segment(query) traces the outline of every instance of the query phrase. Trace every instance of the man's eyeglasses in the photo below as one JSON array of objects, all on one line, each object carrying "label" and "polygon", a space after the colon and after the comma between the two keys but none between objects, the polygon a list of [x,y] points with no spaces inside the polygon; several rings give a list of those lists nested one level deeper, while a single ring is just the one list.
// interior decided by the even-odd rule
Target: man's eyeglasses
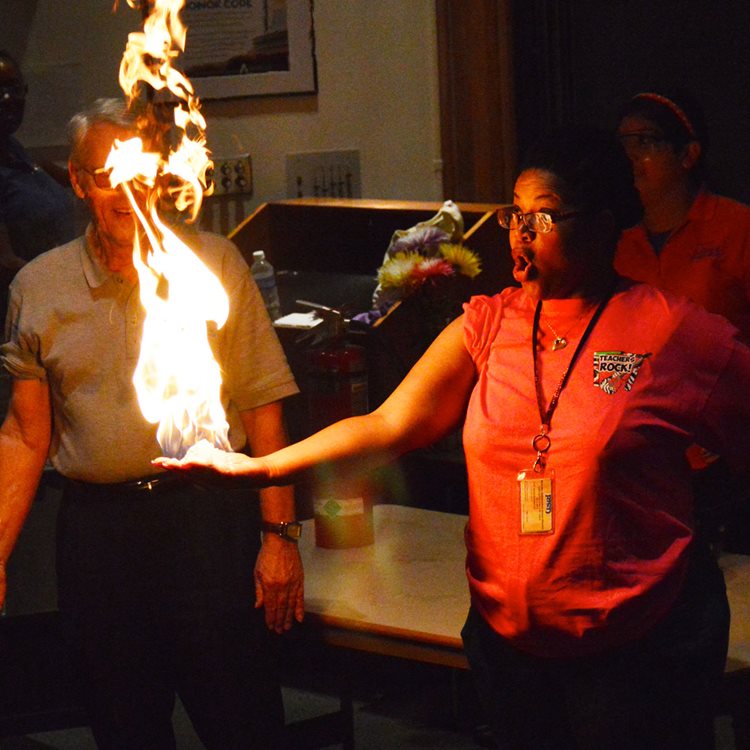
[{"label": "man's eyeglasses", "polygon": [[25,84],[14,84],[10,85],[0,86],[0,102],[9,101],[12,99],[23,99],[26,95],[29,87]]},{"label": "man's eyeglasses", "polygon": [[619,134],[618,138],[628,156],[633,157],[643,156],[664,150],[665,146],[668,142],[664,136],[653,133],[645,132],[639,132],[637,133],[627,133]]},{"label": "man's eyeglasses", "polygon": [[497,210],[497,219],[500,226],[506,229],[516,230],[523,226],[535,233],[550,233],[557,222],[569,219],[588,212],[582,211],[577,211],[562,213],[538,212],[532,212],[524,214],[518,209],[514,207],[503,207]]},{"label": "man's eyeglasses", "polygon": [[111,168],[102,167],[92,170],[81,166],[78,168],[92,176],[95,184],[99,189],[106,190],[112,190],[116,189],[111,182]]}]

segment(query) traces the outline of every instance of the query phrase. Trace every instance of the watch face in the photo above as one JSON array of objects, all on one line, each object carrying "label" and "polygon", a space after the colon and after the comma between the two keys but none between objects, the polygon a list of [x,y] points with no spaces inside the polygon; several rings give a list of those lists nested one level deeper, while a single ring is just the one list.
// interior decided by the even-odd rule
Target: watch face
[{"label": "watch face", "polygon": [[292,539],[297,540],[301,538],[302,532],[302,526],[301,522],[290,522],[285,525],[285,535]]},{"label": "watch face", "polygon": [[262,522],[262,531],[273,533],[284,539],[295,542],[301,538],[303,525],[298,521],[284,522],[278,523]]}]

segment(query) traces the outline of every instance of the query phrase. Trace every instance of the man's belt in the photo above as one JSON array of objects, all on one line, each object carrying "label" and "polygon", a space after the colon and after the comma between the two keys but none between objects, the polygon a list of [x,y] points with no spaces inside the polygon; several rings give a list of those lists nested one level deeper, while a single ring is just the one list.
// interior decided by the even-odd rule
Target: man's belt
[{"label": "man's belt", "polygon": [[166,491],[181,488],[196,487],[184,478],[168,472],[160,474],[117,483],[91,483],[65,478],[64,483],[65,492],[68,496],[85,499],[107,498],[131,496],[146,497],[160,494]]}]

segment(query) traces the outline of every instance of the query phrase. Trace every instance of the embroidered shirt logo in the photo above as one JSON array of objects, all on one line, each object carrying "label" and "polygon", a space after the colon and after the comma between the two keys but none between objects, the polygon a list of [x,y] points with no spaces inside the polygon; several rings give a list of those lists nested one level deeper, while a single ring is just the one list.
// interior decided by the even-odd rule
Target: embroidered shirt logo
[{"label": "embroidered shirt logo", "polygon": [[651,356],[651,353],[639,354],[620,351],[600,351],[594,353],[593,367],[594,371],[594,386],[599,388],[607,394],[612,395],[616,393],[623,387],[627,391],[631,390],[641,366],[647,357]]}]

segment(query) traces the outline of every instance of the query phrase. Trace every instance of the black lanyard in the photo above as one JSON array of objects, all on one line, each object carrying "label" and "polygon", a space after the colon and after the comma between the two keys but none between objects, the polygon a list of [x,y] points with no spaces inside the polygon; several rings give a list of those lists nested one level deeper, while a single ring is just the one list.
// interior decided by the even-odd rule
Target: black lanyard
[{"label": "black lanyard", "polygon": [[533,466],[535,472],[540,473],[544,470],[545,456],[551,445],[549,434],[552,417],[556,409],[561,394],[569,379],[571,373],[588,339],[611,297],[614,291],[609,291],[598,305],[585,330],[555,390],[545,412],[543,405],[543,396],[537,356],[537,340],[539,332],[542,303],[541,298],[537,303],[534,315],[532,333],[532,350],[535,392],[541,422],[540,431],[532,440],[532,447],[538,453]]}]

